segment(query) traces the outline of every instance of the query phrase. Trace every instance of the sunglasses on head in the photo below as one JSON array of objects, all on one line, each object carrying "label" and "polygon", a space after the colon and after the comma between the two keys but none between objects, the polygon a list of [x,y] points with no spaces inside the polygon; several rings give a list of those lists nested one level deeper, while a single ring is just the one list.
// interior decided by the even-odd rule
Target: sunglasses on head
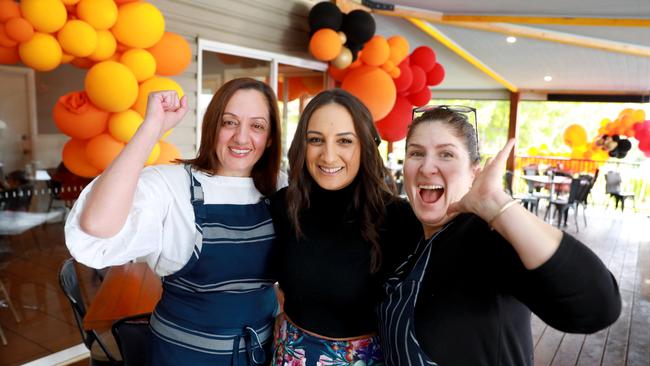
[{"label": "sunglasses on head", "polygon": [[442,109],[458,113],[462,115],[469,121],[472,115],[476,138],[477,148],[478,151],[479,141],[477,121],[477,113],[476,108],[471,107],[467,106],[457,105],[425,105],[425,106],[414,108],[412,111],[412,120],[414,120],[418,117],[427,112],[437,109]]}]

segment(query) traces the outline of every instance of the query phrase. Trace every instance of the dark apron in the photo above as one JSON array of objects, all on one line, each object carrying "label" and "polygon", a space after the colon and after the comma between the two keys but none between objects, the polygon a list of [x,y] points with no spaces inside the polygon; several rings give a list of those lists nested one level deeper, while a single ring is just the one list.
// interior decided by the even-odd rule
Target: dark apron
[{"label": "dark apron", "polygon": [[266,202],[244,205],[220,204],[204,204],[202,186],[186,166],[191,178],[191,196],[196,222],[196,235],[193,253],[188,263],[178,272],[163,278],[163,295],[151,317],[152,341],[151,357],[152,365],[261,365],[269,361],[272,343],[274,317],[277,311],[277,301],[270,272],[270,256],[275,236],[270,214]]},{"label": "dark apron", "polygon": [[388,295],[378,307],[378,316],[380,323],[380,337],[386,365],[438,365],[425,354],[416,338],[414,321],[416,303],[420,288],[430,259],[433,243],[438,235],[447,228],[449,223],[425,243],[423,239],[416,249],[415,254],[409,261],[398,268],[398,272],[412,260],[416,260],[409,274],[401,281],[396,277],[391,278],[386,285]]}]

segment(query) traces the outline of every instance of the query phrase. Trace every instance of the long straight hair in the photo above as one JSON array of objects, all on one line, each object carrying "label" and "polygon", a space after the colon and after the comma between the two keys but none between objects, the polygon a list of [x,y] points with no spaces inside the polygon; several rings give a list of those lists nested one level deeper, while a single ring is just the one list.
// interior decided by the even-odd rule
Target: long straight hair
[{"label": "long straight hair", "polygon": [[310,101],[301,115],[292,143],[288,152],[289,168],[289,184],[286,195],[289,217],[294,227],[296,238],[303,237],[299,219],[301,212],[310,206],[309,198],[315,183],[306,166],[307,134],[309,122],[314,112],[323,106],[334,103],[344,107],[351,115],[356,133],[359,139],[361,148],[360,167],[356,177],[352,184],[356,184],[353,195],[353,209],[360,214],[361,233],[363,238],[371,244],[371,272],[377,272],[381,266],[382,256],[379,240],[379,227],[383,224],[385,215],[385,204],[396,193],[389,188],[386,181],[390,175],[385,167],[377,149],[377,145],[380,139],[371,115],[362,102],[351,94],[341,89],[334,89],[321,92]]},{"label": "long straight hair", "polygon": [[270,131],[269,138],[271,143],[265,150],[262,156],[254,165],[251,174],[256,188],[265,196],[269,196],[276,191],[281,158],[281,131],[279,123],[279,115],[277,101],[274,92],[266,83],[250,78],[237,78],[227,82],[216,91],[207,108],[203,120],[201,141],[197,157],[192,159],[178,160],[179,162],[190,164],[196,169],[212,175],[216,172],[220,165],[216,150],[217,139],[221,126],[224,112],[227,104],[234,94],[240,90],[257,90],[266,98],[270,121]]}]

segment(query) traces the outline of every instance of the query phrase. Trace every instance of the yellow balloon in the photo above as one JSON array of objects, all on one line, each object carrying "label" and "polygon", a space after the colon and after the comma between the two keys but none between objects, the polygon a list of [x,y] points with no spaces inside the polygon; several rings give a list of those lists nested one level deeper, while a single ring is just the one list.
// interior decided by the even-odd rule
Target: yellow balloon
[{"label": "yellow balloon", "polygon": [[528,156],[536,156],[540,153],[539,152],[538,148],[533,146],[528,149]]},{"label": "yellow balloon", "polygon": [[117,46],[117,42],[111,32],[106,30],[97,30],[97,46],[94,52],[88,56],[88,59],[95,61],[103,61],[111,58],[115,52]]},{"label": "yellow balloon", "polygon": [[645,119],[645,111],[640,109],[636,110],[632,113],[632,119],[634,123],[644,121]]},{"label": "yellow balloon", "polygon": [[82,0],[77,4],[76,13],[79,18],[87,22],[97,30],[108,30],[115,24],[118,14],[118,10],[117,6],[113,0]]},{"label": "yellow balloon", "polygon": [[155,74],[156,68],[156,60],[148,51],[141,49],[131,49],[123,53],[119,61],[130,69],[134,74],[139,83],[150,78]]},{"label": "yellow balloon", "polygon": [[98,41],[97,32],[92,26],[85,22],[80,20],[69,20],[57,34],[57,38],[64,52],[77,57],[86,57],[92,54],[97,47]]},{"label": "yellow balloon", "polygon": [[180,98],[183,96],[183,89],[173,80],[166,77],[155,76],[140,84],[139,90],[136,102],[133,104],[132,109],[138,112],[141,116],[145,116],[148,96],[152,91],[171,90],[175,90]]},{"label": "yellow balloon", "polygon": [[63,53],[62,52],[61,47],[55,38],[48,34],[36,32],[30,40],[19,44],[19,54],[21,59],[24,64],[38,71],[49,71],[54,69],[60,65]]},{"label": "yellow balloon", "polygon": [[80,0],[61,0],[63,4],[68,5],[73,5],[77,4]]},{"label": "yellow balloon", "polygon": [[65,53],[63,53],[61,63],[64,64],[70,63],[75,57],[71,55],[69,55]]},{"label": "yellow balloon", "polygon": [[129,109],[122,112],[116,113],[110,116],[108,123],[108,130],[112,137],[121,142],[128,143],[135,133],[143,121],[143,117],[135,111]]},{"label": "yellow balloon", "polygon": [[57,31],[63,27],[67,19],[67,12],[64,4],[59,0],[22,0],[20,3],[21,12],[23,17],[38,31],[45,33],[52,33]]},{"label": "yellow balloon", "polygon": [[127,110],[135,102],[138,95],[138,84],[136,79],[132,72],[125,66],[115,61],[103,61],[91,67],[86,76],[85,81],[85,89],[88,96],[95,105],[100,108],[112,112],[121,112]]},{"label": "yellow balloon", "polygon": [[159,143],[156,143],[152,149],[152,150],[146,162],[145,161],[145,165],[151,165],[156,163],[160,155],[161,150],[160,145]]},{"label": "yellow balloon", "polygon": [[118,17],[116,22],[111,30],[119,42],[125,45],[137,48],[148,48],[153,46],[160,40],[164,33],[165,27],[164,17],[158,9],[150,3],[142,2],[133,2],[121,5],[118,10]]},{"label": "yellow balloon", "polygon": [[181,158],[181,155],[178,149],[172,144],[168,142],[162,140],[158,142],[160,146],[160,154],[155,164],[172,164],[175,159]]}]

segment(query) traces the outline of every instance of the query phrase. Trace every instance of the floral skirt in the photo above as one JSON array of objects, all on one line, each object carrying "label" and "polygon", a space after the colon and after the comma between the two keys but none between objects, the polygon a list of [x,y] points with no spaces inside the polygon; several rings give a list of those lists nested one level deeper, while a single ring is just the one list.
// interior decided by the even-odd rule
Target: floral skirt
[{"label": "floral skirt", "polygon": [[278,366],[328,366],[332,365],[369,366],[383,366],[384,362],[378,336],[360,337],[348,340],[332,340],[307,333],[290,322],[284,314],[279,314],[276,323],[274,346],[273,365]]}]

